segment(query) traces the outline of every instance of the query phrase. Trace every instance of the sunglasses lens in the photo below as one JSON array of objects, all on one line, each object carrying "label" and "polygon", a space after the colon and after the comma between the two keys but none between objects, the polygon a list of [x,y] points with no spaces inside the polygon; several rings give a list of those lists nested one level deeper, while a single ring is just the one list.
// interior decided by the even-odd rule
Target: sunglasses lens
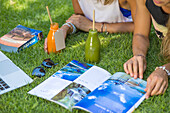
[{"label": "sunglasses lens", "polygon": [[32,75],[34,75],[38,77],[42,77],[45,76],[45,70],[41,67],[37,67],[33,69],[35,70],[32,71]]},{"label": "sunglasses lens", "polygon": [[47,59],[45,59],[42,63],[42,65],[48,68],[50,68],[56,64],[49,58]]}]

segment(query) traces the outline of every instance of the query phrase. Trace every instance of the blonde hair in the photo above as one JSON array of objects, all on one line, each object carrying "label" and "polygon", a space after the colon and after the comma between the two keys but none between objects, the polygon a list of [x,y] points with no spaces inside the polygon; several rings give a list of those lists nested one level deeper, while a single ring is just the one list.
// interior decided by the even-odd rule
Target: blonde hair
[{"label": "blonde hair", "polygon": [[[110,4],[115,0],[104,0],[104,5],[106,5]],[[103,0],[96,0],[99,2],[103,2]]]},{"label": "blonde hair", "polygon": [[161,53],[163,56],[165,60],[166,61],[170,62],[170,15],[169,18],[167,25],[168,31],[166,35],[163,39],[161,47]]}]

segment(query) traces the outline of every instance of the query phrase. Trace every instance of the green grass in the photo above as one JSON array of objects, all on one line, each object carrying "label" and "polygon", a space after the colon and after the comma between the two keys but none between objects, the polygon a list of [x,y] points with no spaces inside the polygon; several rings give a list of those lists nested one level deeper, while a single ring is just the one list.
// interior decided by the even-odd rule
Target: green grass
[{"label": "green grass", "polygon": [[[11,53],[3,52],[18,66],[32,78],[35,78],[30,74],[35,67],[40,65],[45,58],[51,58],[54,62],[59,63],[57,66],[51,69],[47,69],[47,73],[45,77],[36,79],[33,83],[12,91],[4,94],[0,96],[0,113],[24,113],[22,112],[33,113],[35,112],[40,113],[50,113],[55,112],[60,113],[68,113],[69,111],[59,105],[41,98],[26,93],[49,77],[68,63],[74,59],[82,62],[86,62],[84,59],[85,54],[84,49],[85,43],[88,33],[78,31],[80,32],[68,36],[66,40],[66,49],[62,50],[60,54],[46,54],[43,49],[44,39],[40,41],[32,47],[26,49],[18,54],[16,53]],[[0,37],[7,33],[19,24],[32,28],[44,31],[43,32],[44,38],[47,36],[49,30],[50,24],[49,18],[46,9],[46,4],[49,7],[53,21],[58,22],[60,26],[74,13],[72,6],[71,0],[0,0]],[[104,33],[99,33],[99,37],[101,41],[102,46],[101,51],[101,59],[98,64],[94,64],[107,70],[112,74],[119,71],[123,71],[123,63],[132,57],[132,34],[118,34],[120,33],[107,35]],[[143,102],[135,111],[137,113],[153,113],[157,112],[159,113],[170,112],[170,100],[169,102],[170,94],[170,86],[164,95],[156,96],[151,97]],[[152,28],[150,36],[150,47],[148,52],[147,61],[147,69],[144,75],[145,81],[147,78],[155,68],[157,66],[163,65],[163,63],[159,60],[158,55],[160,51],[160,46],[161,42],[156,36]],[[73,110],[74,113],[85,112],[78,110]]]}]

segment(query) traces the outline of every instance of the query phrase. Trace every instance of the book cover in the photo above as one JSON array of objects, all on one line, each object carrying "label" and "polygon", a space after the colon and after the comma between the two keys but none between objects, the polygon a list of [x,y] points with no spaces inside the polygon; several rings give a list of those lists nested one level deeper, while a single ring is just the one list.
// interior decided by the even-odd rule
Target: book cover
[{"label": "book cover", "polygon": [[17,26],[12,30],[11,31],[0,38],[0,49],[4,51],[11,52],[18,52],[22,50],[31,46],[36,43],[43,37],[42,32],[43,31],[33,29],[20,25]]},{"label": "book cover", "polygon": [[119,112],[123,113],[128,112],[132,112],[145,98],[145,92],[144,90],[146,86],[146,81],[139,79],[135,79],[123,72],[118,72],[112,75],[107,71],[97,66],[85,63],[81,63],[75,60],[73,60],[46,80],[40,84],[30,91],[27,93],[34,95],[35,95],[56,103],[66,108],[67,109],[71,110],[74,108],[82,109],[89,112],[95,112],[110,113]]}]

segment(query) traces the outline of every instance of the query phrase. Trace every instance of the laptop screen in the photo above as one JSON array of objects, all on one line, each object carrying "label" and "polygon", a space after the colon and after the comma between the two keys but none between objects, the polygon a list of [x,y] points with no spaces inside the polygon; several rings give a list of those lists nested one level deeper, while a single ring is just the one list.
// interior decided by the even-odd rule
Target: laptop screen
[{"label": "laptop screen", "polygon": [[0,76],[4,76],[14,72],[19,71],[19,68],[16,68],[18,67],[14,65],[16,64],[11,63],[11,60],[10,62],[7,58],[6,60],[0,61]]},{"label": "laptop screen", "polygon": [[6,59],[8,59],[0,50],[0,61],[2,61]]}]

